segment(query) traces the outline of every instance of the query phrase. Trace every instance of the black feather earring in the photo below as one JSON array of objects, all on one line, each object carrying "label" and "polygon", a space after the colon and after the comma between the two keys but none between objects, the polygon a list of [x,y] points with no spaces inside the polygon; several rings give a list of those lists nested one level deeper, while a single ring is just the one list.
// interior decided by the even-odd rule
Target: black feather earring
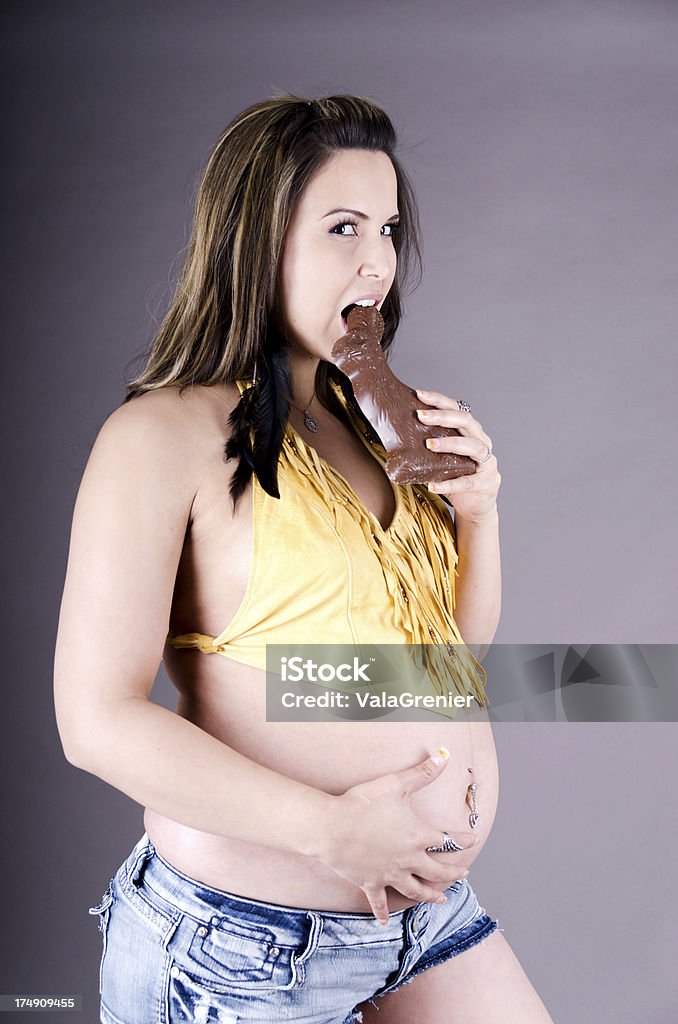
[{"label": "black feather earring", "polygon": [[239,403],[230,415],[228,423],[232,431],[225,448],[227,458],[239,458],[231,483],[230,492],[234,507],[254,472],[264,490],[273,497],[280,498],[277,480],[277,468],[289,411],[290,386],[288,360],[283,347],[275,347],[268,358],[265,353],[261,353],[261,369],[258,373],[258,353],[255,359],[252,384],[243,392]]},{"label": "black feather earring", "polygon": [[282,347],[272,349],[270,355],[263,353],[261,372],[256,389],[256,396],[252,411],[252,425],[254,430],[253,457],[259,482],[266,492],[275,497],[279,498],[277,479],[277,465],[289,412],[290,386],[287,355]]},{"label": "black feather earring", "polygon": [[227,459],[238,459],[237,464],[233,474],[229,489],[234,511],[238,500],[244,492],[246,487],[250,480],[255,467],[252,450],[250,425],[252,416],[252,407],[255,395],[254,386],[252,385],[245,389],[241,396],[240,401],[229,416],[228,423],[230,430],[230,435],[225,445],[225,454]]}]

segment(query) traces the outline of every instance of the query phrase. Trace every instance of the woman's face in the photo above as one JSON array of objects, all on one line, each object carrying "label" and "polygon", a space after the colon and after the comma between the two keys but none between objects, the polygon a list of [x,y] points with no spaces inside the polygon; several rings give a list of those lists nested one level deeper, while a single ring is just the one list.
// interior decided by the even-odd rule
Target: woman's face
[{"label": "woman's face", "polygon": [[310,180],[296,205],[285,239],[280,269],[280,298],[285,326],[284,331],[292,350],[328,360],[334,343],[347,328],[341,312],[350,304],[360,299],[374,299],[380,308],[396,276],[396,254],[392,238],[398,218],[396,174],[389,157],[381,152],[362,150],[341,150],[336,152]]}]

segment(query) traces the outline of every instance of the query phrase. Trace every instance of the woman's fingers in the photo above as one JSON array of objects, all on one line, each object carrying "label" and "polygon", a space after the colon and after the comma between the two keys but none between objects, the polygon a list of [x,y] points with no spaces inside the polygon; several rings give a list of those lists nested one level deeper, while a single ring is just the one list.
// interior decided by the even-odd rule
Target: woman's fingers
[{"label": "woman's fingers", "polygon": [[429,877],[412,874],[404,880],[393,886],[409,899],[419,902],[430,902],[442,904],[447,900],[443,893],[452,884],[468,876],[468,869],[458,867],[454,869],[449,868],[444,877],[436,880]]},{"label": "woman's fingers", "polygon": [[491,455],[491,440],[485,437],[457,436],[449,436],[435,437],[426,439],[426,447],[433,451],[448,452],[469,456],[481,465],[489,462],[488,451]]},{"label": "woman's fingers", "polygon": [[449,761],[449,751],[444,747],[440,747],[436,752],[414,766],[392,773],[393,776],[397,776],[398,783],[404,793],[408,796],[435,781],[443,771]]},{"label": "woman's fingers", "polygon": [[472,413],[467,413],[465,409],[460,409],[456,398],[448,398],[441,394],[438,402],[436,398],[435,406],[430,409],[417,409],[417,417],[421,423],[433,425],[437,424],[444,427],[454,427],[467,433],[475,433],[482,428],[478,420],[476,420]]},{"label": "woman's fingers", "polygon": [[441,408],[459,410],[459,404],[457,399],[450,397],[438,392],[415,389],[418,398],[427,404]]},{"label": "woman's fingers", "polygon": [[[417,902],[432,902],[441,904],[447,901],[441,892],[455,882],[467,878],[469,870],[460,866],[455,867],[450,864],[446,872],[433,875],[428,865],[424,869],[427,873],[424,877],[412,873],[397,883],[391,883],[402,895]],[[385,887],[373,886],[365,883],[362,888],[366,895],[375,918],[382,924],[387,924],[389,913]]]},{"label": "woman's fingers", "polygon": [[441,425],[453,427],[468,433],[474,433],[482,429],[480,422],[469,412],[459,409],[455,402],[454,406],[425,409],[416,409],[418,419],[425,425]]},{"label": "woman's fingers", "polygon": [[[421,423],[434,429],[437,426],[455,429],[461,433],[452,437],[436,438],[434,433],[433,437],[426,440],[448,441],[454,439],[459,441],[459,437],[477,439],[489,447],[492,443],[490,438],[484,431],[481,423],[468,412],[452,408],[429,410],[417,409],[417,415]],[[440,450],[450,450],[443,446]],[[460,449],[460,453],[465,453]]]},{"label": "woman's fingers", "polygon": [[359,886],[364,892],[374,917],[384,924],[388,919],[387,890],[391,887],[415,902],[441,902],[441,892],[465,874],[465,865],[445,857],[438,861],[426,852],[428,847],[438,847],[446,842],[444,827],[451,828],[454,837],[465,850],[479,842],[479,837],[458,829],[455,822],[436,828],[419,818],[412,810],[411,798],[441,776],[449,762],[449,753],[443,746],[409,767],[354,786],[337,798],[335,827],[325,848],[319,854],[320,858],[341,876]]},{"label": "woman's fingers", "polygon": [[467,492],[474,492],[481,498],[486,497],[492,500],[492,505],[488,510],[488,514],[496,504],[496,495],[502,478],[497,472],[494,478],[495,482],[492,487],[486,487],[482,478],[477,480],[478,473],[441,481],[432,481],[428,483],[428,489],[433,492],[448,495],[463,494]]},{"label": "woman's fingers", "polygon": [[[441,904],[446,902],[446,898],[442,896],[441,891],[433,887],[417,876],[412,875],[401,891],[407,898],[416,900],[418,902],[432,902]],[[449,883],[445,883],[444,888],[448,887]]]},{"label": "woman's fingers", "polygon": [[[422,863],[426,863],[426,859],[432,857],[442,863],[449,863],[440,859],[441,857],[450,856],[455,856],[457,851],[442,851],[439,853],[428,853],[428,847],[436,847],[441,845],[443,841],[443,829],[436,830],[429,830],[425,833],[426,841],[420,844],[423,852]],[[480,842],[480,838],[478,834],[453,828],[450,834],[456,843],[465,850],[471,848]]]},{"label": "woman's fingers", "polygon": [[480,842],[480,837],[454,830],[451,834],[453,839],[462,847],[462,851],[429,852],[428,847],[434,845],[439,846],[442,842],[442,833],[438,833],[438,838],[432,843],[428,843],[421,851],[421,855],[412,866],[412,871],[428,882],[449,884],[461,876],[465,869],[464,865],[458,861],[463,860],[465,853]]},{"label": "woman's fingers", "polygon": [[431,882],[416,875],[411,874],[401,882],[394,886],[400,892],[409,899],[415,900],[417,902],[427,902],[444,903],[446,898],[441,898],[441,889],[446,888],[451,884],[450,881],[445,881],[442,885],[440,889],[434,887]]},{"label": "woman's fingers", "polygon": [[452,884],[465,878],[469,875],[468,869],[458,866],[455,868],[450,867],[443,878],[432,877],[429,870],[425,876],[416,875],[412,876],[421,884],[436,887],[436,891],[442,891],[447,888]]},{"label": "woman's fingers", "polygon": [[366,883],[362,888],[366,895],[373,913],[380,924],[386,924],[388,921],[389,914],[385,887],[372,886]]}]

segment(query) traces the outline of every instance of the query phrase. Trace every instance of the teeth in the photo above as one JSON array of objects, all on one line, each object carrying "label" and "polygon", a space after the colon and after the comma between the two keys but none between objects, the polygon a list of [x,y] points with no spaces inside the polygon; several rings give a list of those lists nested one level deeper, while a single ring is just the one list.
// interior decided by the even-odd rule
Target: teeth
[{"label": "teeth", "polygon": [[365,299],[356,301],[355,305],[366,306],[371,306],[376,304],[376,300],[372,299]]}]

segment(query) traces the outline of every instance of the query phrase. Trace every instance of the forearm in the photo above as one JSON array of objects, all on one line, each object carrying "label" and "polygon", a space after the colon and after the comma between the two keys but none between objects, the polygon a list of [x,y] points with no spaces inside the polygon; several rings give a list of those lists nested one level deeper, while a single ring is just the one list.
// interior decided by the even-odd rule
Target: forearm
[{"label": "forearm", "polygon": [[458,561],[456,571],[454,617],[465,643],[474,648],[481,647],[480,656],[486,653],[483,649],[491,643],[498,625],[501,607],[501,575],[498,513],[495,507],[494,512],[480,522],[472,522],[456,516],[455,526]]},{"label": "forearm", "polygon": [[82,742],[78,753],[66,754],[71,763],[97,776],[139,803],[180,823],[204,832],[314,856],[319,831],[330,818],[333,796],[255,763],[178,715],[143,698],[128,698],[107,706],[96,723],[90,722],[93,741]]}]

